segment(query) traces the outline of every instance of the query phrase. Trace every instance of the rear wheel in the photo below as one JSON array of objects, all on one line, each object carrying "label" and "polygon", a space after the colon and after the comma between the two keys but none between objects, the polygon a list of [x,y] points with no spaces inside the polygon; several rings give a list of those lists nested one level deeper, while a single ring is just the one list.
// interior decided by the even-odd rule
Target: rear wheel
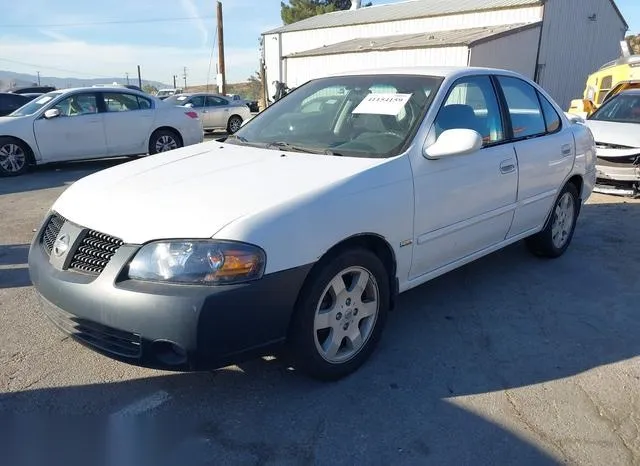
[{"label": "rear wheel", "polygon": [[542,231],[526,240],[527,246],[532,253],[538,256],[544,257],[555,258],[559,257],[566,251],[572,239],[575,229],[579,212],[579,196],[578,191],[574,184],[568,183],[562,190],[557,199],[550,217],[545,227]]},{"label": "rear wheel", "polygon": [[0,138],[0,176],[16,176],[24,174],[28,170],[31,157],[31,152],[28,146],[20,140],[8,137]]},{"label": "rear wheel", "polygon": [[182,140],[176,132],[168,129],[158,129],[152,135],[149,144],[149,154],[155,154],[172,150],[182,147]]},{"label": "rear wheel", "polygon": [[289,340],[289,347],[294,367],[315,378],[323,380],[335,380],[352,373],[364,363],[375,349],[385,324],[390,301],[390,292],[388,275],[380,259],[369,251],[361,249],[342,253],[327,263],[316,273],[310,276],[302,292],[292,323]]},{"label": "rear wheel", "polygon": [[243,122],[242,118],[236,115],[233,116],[228,119],[227,132],[231,134],[232,134],[238,131],[241,127]]}]

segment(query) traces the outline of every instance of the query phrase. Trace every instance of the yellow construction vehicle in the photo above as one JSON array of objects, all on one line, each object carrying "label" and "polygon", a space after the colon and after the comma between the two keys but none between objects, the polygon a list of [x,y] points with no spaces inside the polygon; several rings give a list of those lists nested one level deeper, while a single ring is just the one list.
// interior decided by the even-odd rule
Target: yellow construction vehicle
[{"label": "yellow construction vehicle", "polygon": [[600,69],[589,76],[586,83],[583,99],[576,99],[571,101],[571,106],[567,113],[579,115],[585,118],[589,116],[607,100],[623,90],[635,88],[640,88],[640,55],[632,55],[628,56],[624,56],[616,60],[604,64]]}]

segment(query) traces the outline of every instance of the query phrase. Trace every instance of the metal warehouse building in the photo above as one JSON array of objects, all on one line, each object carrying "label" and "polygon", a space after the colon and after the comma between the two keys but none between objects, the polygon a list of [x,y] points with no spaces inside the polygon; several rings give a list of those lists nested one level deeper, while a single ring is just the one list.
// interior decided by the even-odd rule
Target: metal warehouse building
[{"label": "metal warehouse building", "polygon": [[440,65],[499,67],[520,72],[536,80],[566,109],[572,98],[581,98],[587,75],[605,63],[620,56],[620,43],[629,27],[613,0],[412,0],[400,3],[358,8],[359,2],[354,2],[354,8],[317,16],[263,33],[263,54],[269,98],[275,94],[274,80],[284,82],[290,87],[296,87],[313,78],[339,72],[380,67]]}]

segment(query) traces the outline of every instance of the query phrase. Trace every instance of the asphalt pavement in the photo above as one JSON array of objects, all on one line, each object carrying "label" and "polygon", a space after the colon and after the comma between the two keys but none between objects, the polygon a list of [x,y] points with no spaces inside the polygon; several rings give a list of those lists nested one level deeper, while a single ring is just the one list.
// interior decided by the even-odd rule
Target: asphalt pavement
[{"label": "asphalt pavement", "polygon": [[26,268],[28,245],[48,208],[63,190],[82,176],[127,160],[122,160],[43,167],[23,177],[0,180],[0,430],[0,463],[10,466],[35,465],[274,465],[543,465],[550,464],[640,465],[640,201],[595,194],[583,210],[572,245],[564,257],[551,261],[532,257],[520,243],[401,295],[376,354],[359,372],[344,380],[329,384],[310,381],[271,357],[207,373],[173,373],[137,368],[100,356],[61,334],[42,314]]}]

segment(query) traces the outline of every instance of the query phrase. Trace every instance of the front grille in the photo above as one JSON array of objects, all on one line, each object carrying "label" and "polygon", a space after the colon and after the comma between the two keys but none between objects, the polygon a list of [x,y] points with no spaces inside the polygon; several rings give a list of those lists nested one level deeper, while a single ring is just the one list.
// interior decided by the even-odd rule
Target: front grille
[{"label": "front grille", "polygon": [[50,216],[43,233],[41,240],[44,249],[47,254],[50,255],[55,241],[65,221],[63,217],[57,214],[54,214]]},{"label": "front grille", "polygon": [[105,352],[115,355],[128,358],[140,358],[141,354],[141,339],[140,335],[133,333],[116,329],[72,315],[53,306],[47,303],[44,307],[45,312],[50,319],[60,328],[64,331],[80,341]]},{"label": "front grille", "polygon": [[91,275],[99,275],[104,269],[110,260],[124,242],[118,238],[92,230],[88,230],[84,236],[80,244],[76,250],[68,268]]}]

